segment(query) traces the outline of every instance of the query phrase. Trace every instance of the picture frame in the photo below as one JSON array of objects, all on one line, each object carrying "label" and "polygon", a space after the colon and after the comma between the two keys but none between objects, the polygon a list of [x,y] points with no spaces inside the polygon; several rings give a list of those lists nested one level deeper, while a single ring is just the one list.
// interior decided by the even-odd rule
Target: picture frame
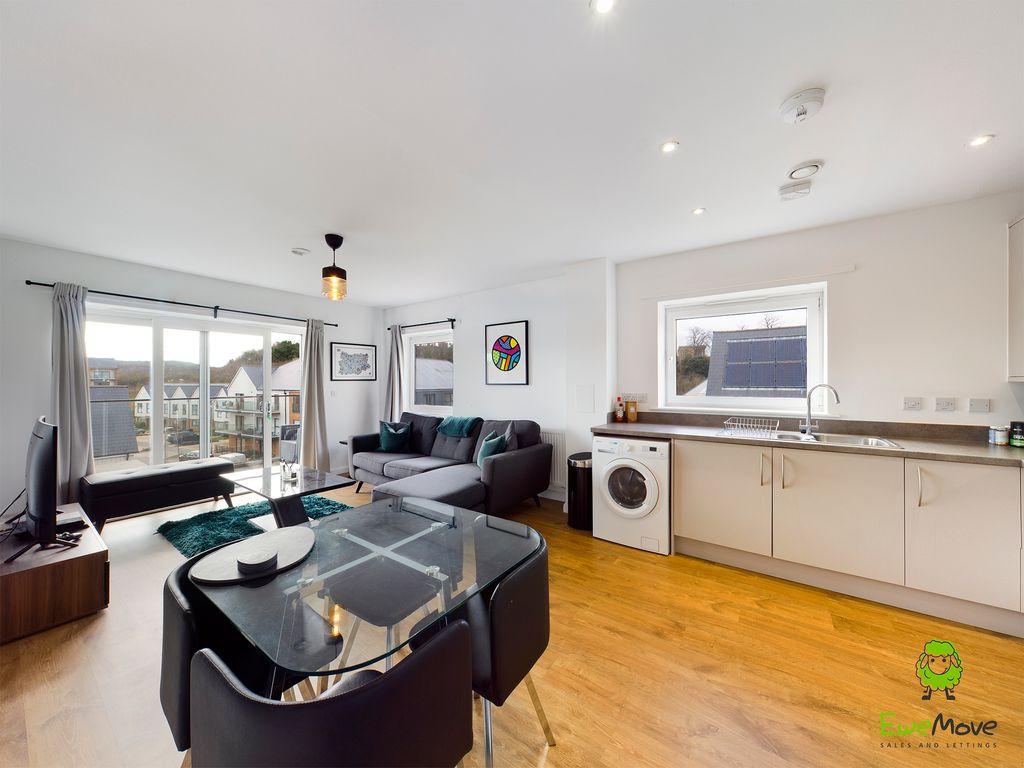
[{"label": "picture frame", "polygon": [[330,342],[330,381],[377,381],[377,345],[339,342]]},{"label": "picture frame", "polygon": [[499,323],[485,324],[485,385],[529,385],[529,353],[528,320]]}]

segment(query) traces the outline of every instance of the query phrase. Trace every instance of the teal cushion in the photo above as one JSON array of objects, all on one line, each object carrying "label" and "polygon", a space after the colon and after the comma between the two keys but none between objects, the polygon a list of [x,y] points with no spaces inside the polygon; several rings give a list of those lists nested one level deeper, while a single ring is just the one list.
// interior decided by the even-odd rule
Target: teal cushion
[{"label": "teal cushion", "polygon": [[468,437],[472,432],[478,422],[483,420],[479,417],[464,416],[462,417],[449,416],[444,418],[438,428],[438,433],[451,437]]},{"label": "teal cushion", "polygon": [[411,424],[401,422],[389,423],[381,420],[380,425],[380,446],[377,450],[384,452],[400,452],[404,450],[408,444],[411,436]]},{"label": "teal cushion", "polygon": [[487,457],[503,453],[506,446],[506,439],[504,435],[498,435],[492,430],[484,439],[481,445],[478,456],[477,461],[478,466],[482,468],[484,461]]}]

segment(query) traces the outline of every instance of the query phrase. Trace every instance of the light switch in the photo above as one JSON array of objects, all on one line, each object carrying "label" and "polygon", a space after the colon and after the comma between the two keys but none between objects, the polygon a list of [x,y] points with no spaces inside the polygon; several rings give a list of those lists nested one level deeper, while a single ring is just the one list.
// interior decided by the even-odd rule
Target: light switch
[{"label": "light switch", "polygon": [[935,402],[935,411],[940,412],[952,412],[956,410],[956,398],[952,397],[936,397]]},{"label": "light switch", "polygon": [[919,411],[923,410],[924,404],[923,398],[919,397],[908,397],[906,395],[903,399],[903,411]]}]

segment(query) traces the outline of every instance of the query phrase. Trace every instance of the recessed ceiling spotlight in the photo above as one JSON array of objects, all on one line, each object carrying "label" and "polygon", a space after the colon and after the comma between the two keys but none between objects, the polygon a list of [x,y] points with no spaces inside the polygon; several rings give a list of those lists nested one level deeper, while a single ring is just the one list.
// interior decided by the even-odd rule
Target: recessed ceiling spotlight
[{"label": "recessed ceiling spotlight", "polygon": [[811,88],[795,93],[783,102],[779,109],[780,118],[785,122],[792,123],[800,123],[812,117],[822,108],[826,91],[822,88]]},{"label": "recessed ceiling spotlight", "polygon": [[795,167],[788,173],[788,177],[793,180],[799,180],[806,179],[811,177],[821,170],[824,162],[820,160],[812,160],[801,164]]},{"label": "recessed ceiling spotlight", "polygon": [[667,154],[673,153],[677,150],[679,146],[679,142],[674,140],[670,140],[663,143],[660,148],[661,148],[662,153]]},{"label": "recessed ceiling spotlight", "polygon": [[607,14],[614,8],[615,0],[591,0],[590,6],[593,11],[600,14]]},{"label": "recessed ceiling spotlight", "polygon": [[995,134],[986,134],[973,137],[968,144],[969,147],[979,147],[987,144],[995,138]]},{"label": "recessed ceiling spotlight", "polygon": [[703,207],[698,207],[694,209],[690,212],[694,215],[698,216],[702,215],[706,213],[707,209]]},{"label": "recessed ceiling spotlight", "polygon": [[812,182],[807,180],[784,185],[779,188],[780,201],[790,201],[800,199],[810,195]]},{"label": "recessed ceiling spotlight", "polygon": [[296,256],[302,256],[307,255],[311,252],[309,249],[301,247],[296,247],[291,249],[291,253]]}]

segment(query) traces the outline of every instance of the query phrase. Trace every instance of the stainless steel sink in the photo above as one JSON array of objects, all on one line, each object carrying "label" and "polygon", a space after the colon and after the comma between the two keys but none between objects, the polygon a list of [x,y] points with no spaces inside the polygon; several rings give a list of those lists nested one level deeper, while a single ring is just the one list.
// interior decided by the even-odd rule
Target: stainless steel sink
[{"label": "stainless steel sink", "polygon": [[897,443],[881,437],[831,434],[818,434],[811,436],[794,432],[778,432],[775,436],[775,440],[794,442],[814,442],[818,443],[878,448],[901,448]]},{"label": "stainless steel sink", "polygon": [[819,434],[815,436],[816,441],[820,443],[866,447],[881,448],[901,448],[898,444],[890,440],[878,437],[849,435],[827,434]]}]

